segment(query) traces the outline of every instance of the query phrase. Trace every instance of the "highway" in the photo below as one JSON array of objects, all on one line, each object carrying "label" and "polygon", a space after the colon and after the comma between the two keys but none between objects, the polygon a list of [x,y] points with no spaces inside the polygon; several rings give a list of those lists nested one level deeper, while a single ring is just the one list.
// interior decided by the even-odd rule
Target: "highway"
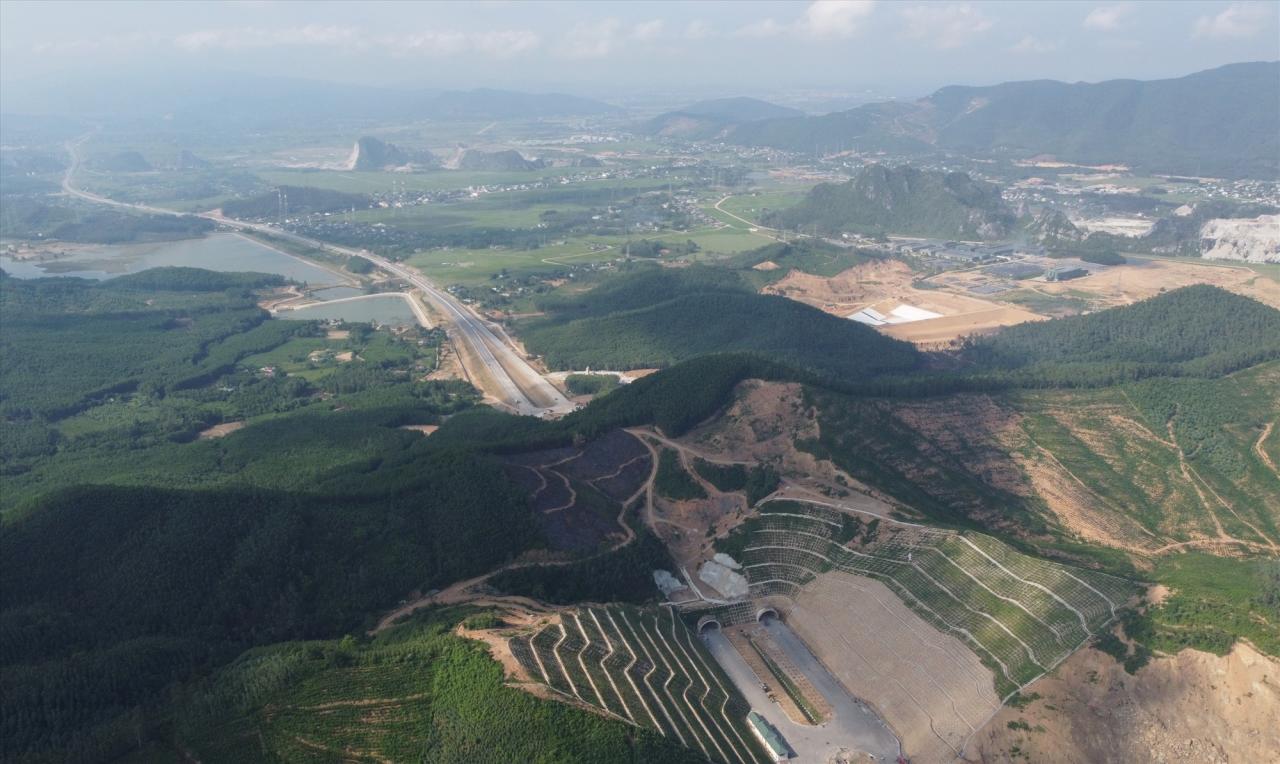
[{"label": "highway", "polygon": [[[307,246],[365,258],[383,270],[409,282],[445,317],[455,342],[460,348],[461,359],[474,384],[502,404],[519,414],[540,416],[569,413],[575,406],[509,345],[502,340],[477,314],[446,291],[437,287],[415,269],[367,251],[342,247],[301,236],[272,226],[230,219],[214,213],[199,213],[203,217],[226,227],[269,235]],[[180,215],[184,213],[158,207],[115,200],[77,188],[73,179],[80,165],[79,147],[91,136],[87,135],[65,145],[72,159],[61,184],[66,193],[91,202],[143,211],[151,214]]]}]

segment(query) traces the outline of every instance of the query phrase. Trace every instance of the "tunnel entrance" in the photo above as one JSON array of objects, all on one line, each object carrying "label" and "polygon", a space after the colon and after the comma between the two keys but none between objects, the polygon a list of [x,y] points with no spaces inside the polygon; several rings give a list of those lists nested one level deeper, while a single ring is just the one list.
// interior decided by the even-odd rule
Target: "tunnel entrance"
[{"label": "tunnel entrance", "polygon": [[763,623],[767,623],[768,619],[781,620],[779,613],[773,607],[767,607],[759,610],[756,614],[756,621]]},{"label": "tunnel entrance", "polygon": [[714,616],[703,616],[697,623],[697,631],[700,635],[706,633],[712,629],[717,631],[721,630],[721,624]]}]

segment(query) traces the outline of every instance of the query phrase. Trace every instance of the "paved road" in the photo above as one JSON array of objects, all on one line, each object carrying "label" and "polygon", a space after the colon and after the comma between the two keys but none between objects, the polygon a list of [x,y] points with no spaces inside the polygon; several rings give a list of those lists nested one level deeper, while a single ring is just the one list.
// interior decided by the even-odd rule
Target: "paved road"
[{"label": "paved road", "polygon": [[720,629],[708,629],[702,636],[705,645],[743,695],[752,708],[776,727],[797,755],[795,761],[805,764],[826,762],[842,750],[867,752],[880,761],[895,762],[901,749],[896,738],[883,722],[868,708],[854,699],[812,655],[794,633],[780,621],[771,620],[766,626],[771,636],[787,653],[793,664],[802,670],[812,683],[825,697],[833,712],[832,718],[820,726],[802,725],[792,721],[759,687],[760,680]]},{"label": "paved road", "polygon": [[[407,280],[423,293],[425,298],[446,316],[470,358],[474,359],[473,370],[483,372],[472,376],[478,385],[518,413],[528,415],[561,414],[573,411],[574,405],[534,369],[471,310],[447,292],[438,288],[412,267],[392,261],[367,251],[337,246],[305,237],[267,225],[234,220],[210,213],[200,215],[227,227],[267,234],[312,247],[365,258],[384,270]],[[184,213],[148,205],[123,202],[79,189],[72,182],[80,164],[79,148],[90,136],[84,136],[66,145],[72,160],[64,176],[62,186],[66,193],[92,202],[134,209],[154,214],[179,215]],[[478,362],[482,369],[474,368]]]}]

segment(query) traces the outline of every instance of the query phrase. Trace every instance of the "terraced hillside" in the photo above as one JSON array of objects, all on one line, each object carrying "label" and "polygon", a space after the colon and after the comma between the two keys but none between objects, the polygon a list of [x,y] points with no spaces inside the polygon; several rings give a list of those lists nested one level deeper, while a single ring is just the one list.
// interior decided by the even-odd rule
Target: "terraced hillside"
[{"label": "terraced hillside", "polygon": [[747,704],[689,629],[667,609],[641,609],[612,606],[592,606],[562,613],[558,620],[529,635],[512,637],[509,649],[531,677],[540,678],[551,690],[567,699],[591,705],[613,717],[641,727],[652,728],[717,762],[749,764],[764,759],[746,725]]},{"label": "terraced hillside", "polygon": [[783,595],[794,599],[806,584],[832,570],[880,580],[918,615],[939,630],[960,637],[994,672],[997,691],[1003,698],[1049,670],[1102,629],[1135,590],[1130,582],[1107,575],[1058,565],[1019,554],[998,541],[979,534],[958,533],[891,521],[865,523],[855,517],[816,503],[793,500],[772,500],[761,504],[760,524],[748,540],[743,561],[753,596]]}]

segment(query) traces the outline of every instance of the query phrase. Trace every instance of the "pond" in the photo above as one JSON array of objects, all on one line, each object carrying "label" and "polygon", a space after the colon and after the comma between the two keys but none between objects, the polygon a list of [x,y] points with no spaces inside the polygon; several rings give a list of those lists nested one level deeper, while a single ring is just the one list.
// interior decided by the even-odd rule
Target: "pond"
[{"label": "pond", "polygon": [[396,294],[370,296],[325,303],[292,310],[282,310],[275,314],[277,318],[291,320],[315,320],[338,319],[350,322],[370,322],[382,325],[400,326],[416,324],[415,314],[404,296]]},{"label": "pond", "polygon": [[49,245],[64,253],[38,261],[31,259],[15,259],[8,255],[0,255],[0,266],[10,275],[20,278],[37,278],[49,276],[72,276],[100,280],[161,266],[186,266],[218,271],[249,271],[278,274],[290,279],[315,286],[343,283],[342,278],[332,272],[280,252],[236,234],[218,233],[200,239],[121,245]]},{"label": "pond", "polygon": [[312,290],[308,296],[316,300],[326,301],[359,296],[365,294],[363,289],[355,287],[341,286]]}]

